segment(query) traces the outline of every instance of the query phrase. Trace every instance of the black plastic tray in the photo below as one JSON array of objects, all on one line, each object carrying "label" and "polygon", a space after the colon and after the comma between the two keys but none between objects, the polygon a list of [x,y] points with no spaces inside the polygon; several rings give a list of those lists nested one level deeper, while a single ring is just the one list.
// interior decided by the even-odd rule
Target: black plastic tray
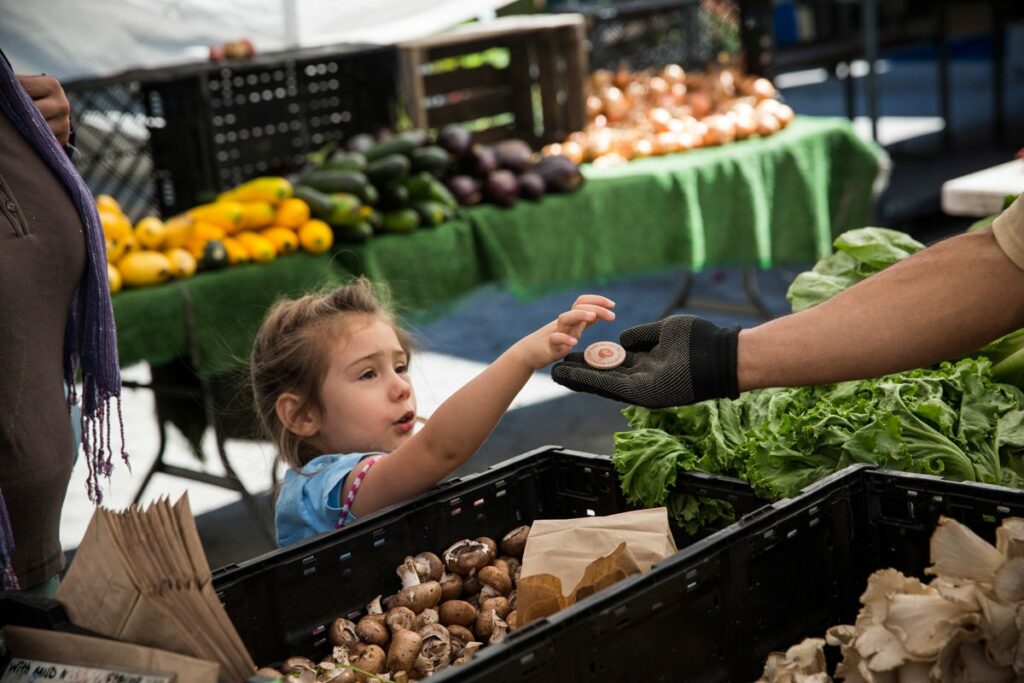
[{"label": "black plastic tray", "polygon": [[[425,550],[439,551],[462,537],[499,536],[518,525],[538,519],[568,518],[613,514],[631,509],[620,492],[619,479],[608,457],[545,447],[505,461],[485,472],[450,481],[412,501],[377,513],[345,528],[214,572],[214,586],[243,641],[259,664],[270,664],[294,655],[318,655],[327,650],[326,627],[338,616],[358,617],[365,606],[376,595],[393,593],[399,584],[394,570],[406,555]],[[688,493],[730,501],[740,515],[764,505],[744,482],[732,479],[692,474],[680,476],[679,486]],[[675,537],[680,548],[695,540],[680,530]],[[502,658],[505,648],[498,646],[484,649]]]}]

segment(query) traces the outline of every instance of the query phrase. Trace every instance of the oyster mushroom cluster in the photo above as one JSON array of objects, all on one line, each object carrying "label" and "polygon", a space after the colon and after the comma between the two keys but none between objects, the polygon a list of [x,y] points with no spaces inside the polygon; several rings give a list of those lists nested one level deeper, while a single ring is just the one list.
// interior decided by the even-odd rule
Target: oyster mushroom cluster
[{"label": "oyster mushroom cluster", "polygon": [[834,677],[853,683],[1007,683],[1024,679],[1024,518],[1006,518],[996,533],[995,547],[957,521],[943,517],[930,540],[931,566],[925,571],[936,577],[927,584],[889,568],[877,571],[870,578],[855,625],[838,625],[828,630],[825,639],[808,639],[784,653],[769,654],[760,683],[827,683],[823,644],[840,647],[842,658]]},{"label": "oyster mushroom cluster", "polygon": [[587,123],[582,131],[571,134],[565,141],[544,147],[544,154],[563,154],[575,163],[592,162],[597,166],[609,165],[640,157],[680,152],[699,147],[724,144],[756,135],[768,136],[787,126],[795,116],[792,108],[778,101],[776,89],[768,79],[743,74],[737,68],[714,65],[707,73],[686,72],[680,65],[669,65],[661,69],[635,72],[622,68],[616,71],[600,70],[593,73],[588,81],[586,101]]},{"label": "oyster mushroom cluster", "polygon": [[402,583],[397,592],[383,599],[379,595],[367,606],[366,615],[355,622],[344,618],[334,619],[327,635],[333,650],[318,664],[304,657],[289,657],[279,669],[265,668],[258,672],[305,683],[362,683],[368,681],[392,681],[396,683],[419,680],[451,666],[459,666],[470,660],[480,647],[503,641],[508,633],[517,627],[516,585],[520,577],[522,557],[530,527],[525,525],[513,529],[498,542],[488,537],[459,540],[439,555],[429,551],[406,557],[396,571]]}]

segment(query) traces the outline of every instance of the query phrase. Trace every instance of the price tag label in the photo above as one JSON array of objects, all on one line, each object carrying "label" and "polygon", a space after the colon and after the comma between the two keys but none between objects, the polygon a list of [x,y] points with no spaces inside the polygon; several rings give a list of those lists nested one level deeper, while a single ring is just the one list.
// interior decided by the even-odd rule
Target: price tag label
[{"label": "price tag label", "polygon": [[0,679],[0,683],[42,683],[52,681],[62,683],[175,683],[176,674],[131,672],[120,670],[53,663],[20,658],[13,658]]}]

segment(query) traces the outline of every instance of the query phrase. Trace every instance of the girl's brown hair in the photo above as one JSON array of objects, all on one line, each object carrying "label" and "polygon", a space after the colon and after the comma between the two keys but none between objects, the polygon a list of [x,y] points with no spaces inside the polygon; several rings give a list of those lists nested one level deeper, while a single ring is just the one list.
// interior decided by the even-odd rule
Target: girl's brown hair
[{"label": "girl's brown hair", "polygon": [[310,294],[296,299],[281,299],[272,306],[257,333],[250,360],[250,378],[255,408],[264,430],[276,447],[280,458],[290,467],[298,469],[319,454],[309,443],[286,428],[277,417],[276,402],[281,393],[292,392],[301,398],[300,410],[321,409],[320,388],[329,366],[328,345],[333,338],[344,333],[345,319],[353,315],[380,317],[393,327],[404,351],[411,355],[411,336],[396,324],[386,289],[372,284],[367,278],[361,277],[349,284],[326,292]]}]

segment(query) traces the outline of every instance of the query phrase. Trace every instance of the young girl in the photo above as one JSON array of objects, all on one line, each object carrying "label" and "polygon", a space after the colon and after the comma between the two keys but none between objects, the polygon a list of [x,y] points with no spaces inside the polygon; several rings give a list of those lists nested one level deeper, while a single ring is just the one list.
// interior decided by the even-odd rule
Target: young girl
[{"label": "young girl", "polygon": [[583,330],[598,320],[614,320],[613,301],[598,295],[581,295],[569,311],[516,343],[479,375],[449,398],[415,435],[416,398],[407,373],[412,349],[408,335],[399,327],[366,278],[328,293],[278,302],[267,315],[256,338],[251,358],[251,377],[256,408],[288,469],[276,505],[277,540],[280,547],[338,527],[361,516],[410,498],[434,486],[476,452],[533,372],[564,357],[576,345]]}]

